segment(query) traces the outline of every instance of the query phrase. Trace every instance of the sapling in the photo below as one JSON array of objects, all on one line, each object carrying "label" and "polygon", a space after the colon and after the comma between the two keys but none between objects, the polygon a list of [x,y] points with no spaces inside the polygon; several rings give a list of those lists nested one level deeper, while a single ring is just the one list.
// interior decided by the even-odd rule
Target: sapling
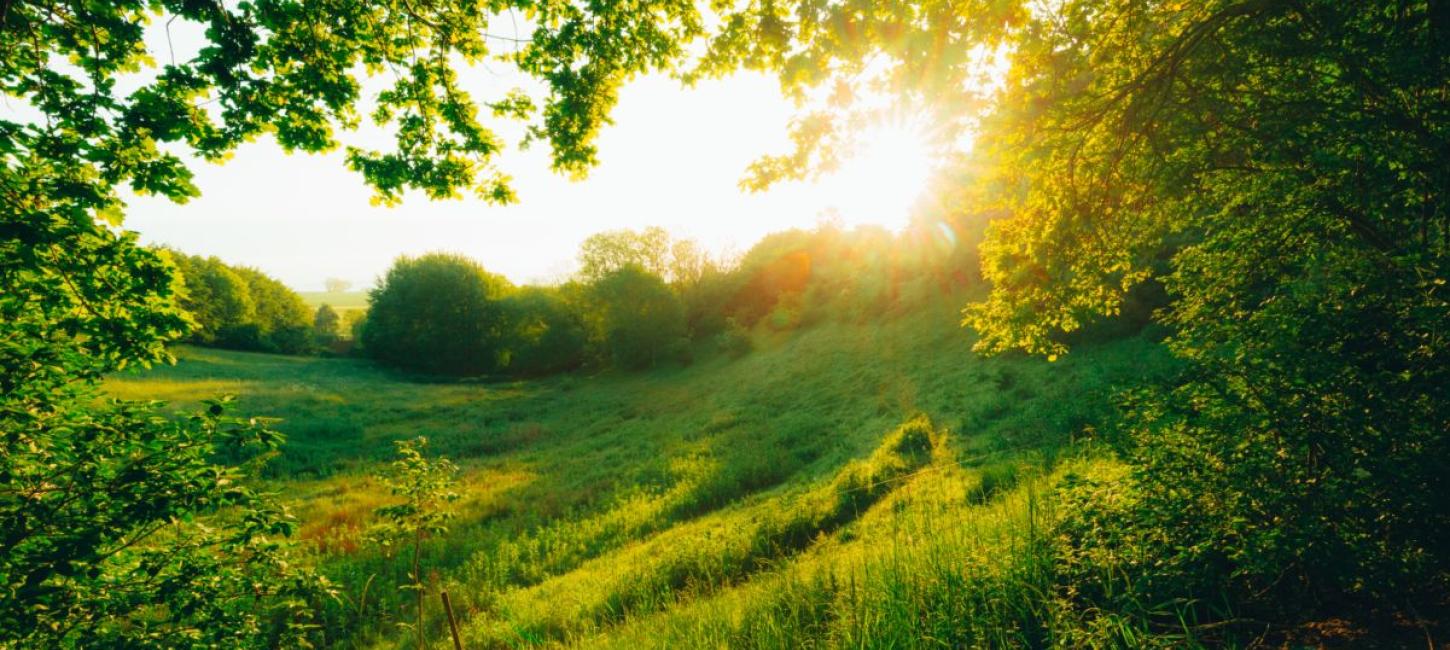
[{"label": "sapling", "polygon": [[370,537],[390,552],[397,546],[411,544],[412,559],[408,585],[402,587],[415,592],[416,606],[415,629],[420,649],[427,646],[423,621],[424,591],[421,567],[422,544],[426,536],[441,535],[447,532],[447,522],[455,516],[449,505],[458,500],[457,466],[447,458],[429,459],[426,454],[428,439],[420,436],[414,439],[396,441],[398,458],[377,476],[389,489],[392,495],[403,499],[402,503],[381,507],[376,510],[379,520],[370,531]]}]

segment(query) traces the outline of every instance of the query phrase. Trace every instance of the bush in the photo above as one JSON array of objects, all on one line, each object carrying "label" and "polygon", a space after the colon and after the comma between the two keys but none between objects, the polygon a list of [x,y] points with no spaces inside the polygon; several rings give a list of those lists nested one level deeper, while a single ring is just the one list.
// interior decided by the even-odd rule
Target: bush
[{"label": "bush", "polygon": [[523,287],[509,298],[507,306],[510,326],[505,343],[508,371],[512,374],[534,376],[570,370],[583,365],[587,356],[588,337],[580,310],[568,302],[560,288]]},{"label": "bush", "polygon": [[256,322],[224,325],[210,342],[217,347],[240,350],[253,351],[261,351],[265,349],[265,341],[260,325]]},{"label": "bush", "polygon": [[886,447],[896,453],[903,456],[916,456],[925,454],[929,455],[933,447],[933,431],[930,421],[924,416],[919,415],[904,423],[890,434],[886,440]]},{"label": "bush", "polygon": [[486,271],[472,260],[458,255],[435,253],[416,258],[402,257],[397,260],[378,286],[370,292],[368,316],[361,333],[365,353],[385,363],[409,370],[446,375],[475,375],[498,370],[501,365],[500,355],[507,327],[504,299],[512,289],[507,280]]},{"label": "bush", "polygon": [[609,355],[617,366],[628,369],[650,368],[667,355],[669,345],[685,335],[684,309],[678,298],[661,278],[635,266],[626,266],[610,273],[593,285],[592,293],[603,316],[603,339]]},{"label": "bush", "polygon": [[1019,482],[1019,469],[1015,463],[1007,462],[999,462],[986,465],[980,468],[978,485],[971,495],[975,502],[984,503],[998,494],[1014,487]]},{"label": "bush", "polygon": [[270,335],[270,346],[277,352],[296,355],[310,354],[318,350],[313,338],[311,328],[304,325],[289,325],[277,329]]}]

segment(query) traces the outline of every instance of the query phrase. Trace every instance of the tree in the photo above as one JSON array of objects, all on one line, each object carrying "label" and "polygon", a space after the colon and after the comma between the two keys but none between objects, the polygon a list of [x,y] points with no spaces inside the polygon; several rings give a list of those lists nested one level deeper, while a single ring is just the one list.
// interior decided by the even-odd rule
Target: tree
[{"label": "tree", "polygon": [[716,265],[706,252],[701,250],[699,243],[690,239],[675,239],[669,243],[669,255],[666,274],[671,284],[683,293],[699,284],[703,276],[715,269]]},{"label": "tree", "polygon": [[191,317],[197,326],[192,335],[196,343],[215,344],[225,338],[228,329],[245,323],[254,322],[256,308],[247,280],[215,257],[207,258],[194,257],[174,253],[169,256],[179,267],[183,287],[178,303]]},{"label": "tree", "polygon": [[433,253],[414,258],[400,257],[370,295],[366,327],[362,331],[362,342],[367,355],[401,368],[435,374],[468,375],[495,371],[501,368],[504,337],[509,327],[503,301],[513,289],[506,279],[487,272],[474,261],[458,255]]},{"label": "tree", "polygon": [[344,293],[351,289],[353,282],[339,278],[327,278],[324,282],[325,290],[330,293]]},{"label": "tree", "polygon": [[335,310],[330,306],[324,303],[316,310],[313,321],[313,335],[318,344],[324,346],[330,346],[340,338],[341,332],[341,319]]},{"label": "tree", "polygon": [[610,273],[628,266],[634,266],[659,276],[665,276],[671,269],[671,244],[669,234],[663,228],[650,227],[638,232],[627,229],[597,233],[589,237],[581,244],[579,256],[581,277],[590,282],[597,281]]},{"label": "tree", "polygon": [[626,369],[651,368],[666,356],[666,351],[686,334],[683,308],[677,296],[659,277],[631,264],[611,272],[592,285],[590,290],[602,316],[601,324],[604,343],[615,364]]},{"label": "tree", "polygon": [[509,328],[505,344],[509,358],[507,369],[511,374],[542,375],[571,370],[584,364],[587,357],[588,334],[580,305],[571,303],[559,288],[522,287],[510,296],[507,304]]},{"label": "tree", "polygon": [[238,349],[301,354],[311,351],[312,343],[308,325],[308,310],[299,295],[278,281],[256,269],[230,266],[213,257],[204,258],[167,251],[167,255],[179,268],[182,285],[180,304],[198,325],[191,339],[198,343]]},{"label": "tree", "polygon": [[260,349],[291,354],[301,354],[311,351],[312,339],[310,335],[310,315],[305,303],[298,294],[277,280],[256,269],[245,267],[239,267],[234,270],[246,281],[250,297],[255,309],[255,323],[259,331]]},{"label": "tree", "polygon": [[1130,13],[1110,2],[1066,2],[1055,28],[1046,23],[1025,31],[985,153],[998,161],[996,198],[1012,215],[995,224],[983,249],[991,298],[967,312],[987,353],[1019,348],[1050,356],[1067,352],[1061,335],[1119,311],[1131,287],[1160,280],[1173,300],[1157,317],[1174,331],[1169,346],[1190,365],[1178,381],[1134,393],[1126,455],[1136,468],[1126,486],[1086,486],[1078,520],[1071,522],[1075,576],[1098,570],[1127,542],[1156,560],[1132,569],[1140,591],[1111,603],[1226,596],[1240,614],[1265,618],[1390,613],[1384,603],[1434,602],[1450,567],[1445,473],[1438,468],[1450,444],[1450,379],[1450,343],[1439,333],[1450,314],[1443,287],[1450,272],[1450,213],[1444,205],[1450,151],[1447,24],[1437,3],[1213,2]]}]

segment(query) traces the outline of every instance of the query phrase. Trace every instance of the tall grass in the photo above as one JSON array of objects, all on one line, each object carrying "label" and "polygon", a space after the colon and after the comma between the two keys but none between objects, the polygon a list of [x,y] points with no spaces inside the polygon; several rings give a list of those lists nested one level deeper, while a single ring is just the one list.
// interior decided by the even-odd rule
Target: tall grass
[{"label": "tall grass", "polygon": [[[795,332],[759,332],[749,354],[706,356],[687,368],[488,384],[423,382],[348,359],[305,359],[182,348],[178,366],[119,376],[107,384],[115,395],[185,402],[234,391],[246,413],[273,416],[289,438],[268,479],[290,499],[314,561],[338,583],[341,599],[324,617],[340,645],[404,647],[397,623],[412,617],[396,586],[405,581],[407,563],[360,542],[373,512],[389,498],[368,476],[398,439],[424,435],[465,469],[464,497],[450,534],[424,543],[429,590],[448,588],[469,639],[478,647],[542,643],[643,647],[740,646],[744,647],[970,645],[1036,645],[1068,638],[1045,577],[1044,528],[1052,514],[1051,480],[1082,460],[1059,461],[1074,439],[1112,428],[1108,399],[1122,381],[1167,368],[1152,342],[1135,339],[1086,346],[1055,364],[1020,357],[976,358],[948,303],[891,320],[859,324],[828,322]],[[441,612],[428,611],[430,638],[444,642]]]}]

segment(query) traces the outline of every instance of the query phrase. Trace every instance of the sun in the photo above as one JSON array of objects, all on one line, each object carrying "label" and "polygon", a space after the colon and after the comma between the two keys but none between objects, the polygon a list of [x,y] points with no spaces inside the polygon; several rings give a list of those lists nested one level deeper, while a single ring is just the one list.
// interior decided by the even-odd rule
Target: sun
[{"label": "sun", "polygon": [[935,166],[935,158],[923,128],[910,120],[901,120],[874,125],[861,134],[855,152],[844,160],[837,171],[820,179],[817,184],[829,199],[829,210],[846,225],[879,225],[898,232],[909,222],[912,207],[926,187]]}]

